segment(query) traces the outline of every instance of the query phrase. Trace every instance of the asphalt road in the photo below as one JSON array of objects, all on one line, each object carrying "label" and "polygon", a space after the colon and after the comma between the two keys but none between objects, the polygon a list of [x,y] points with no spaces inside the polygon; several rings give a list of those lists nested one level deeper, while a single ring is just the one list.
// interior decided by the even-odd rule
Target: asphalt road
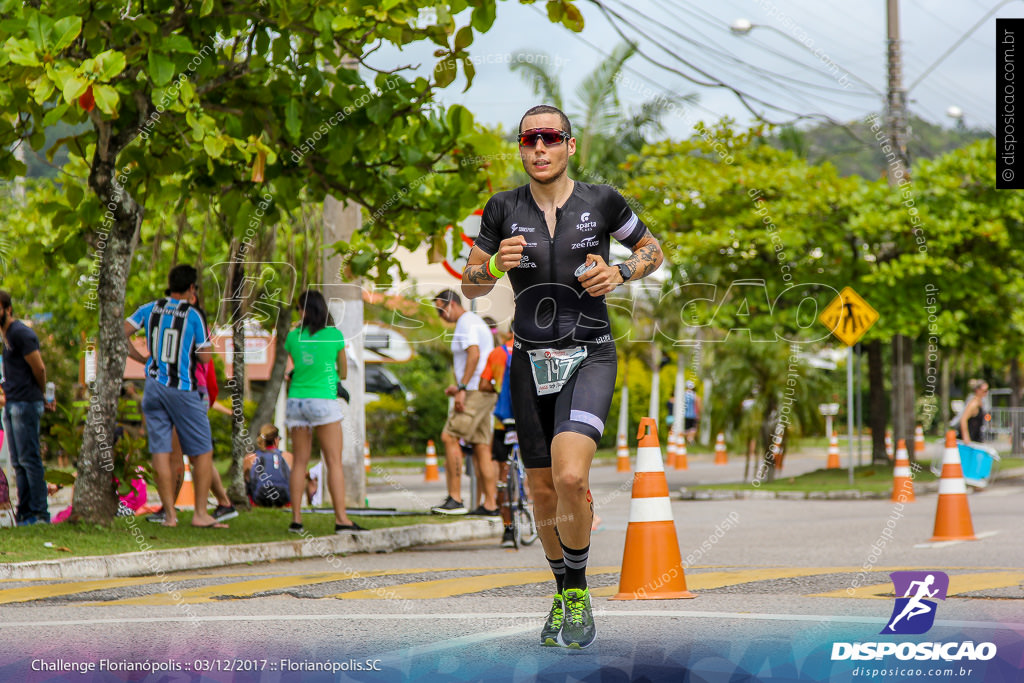
[{"label": "asphalt road", "polygon": [[[1024,589],[1024,482],[1006,481],[969,498],[977,541],[931,544],[936,494],[924,495],[900,510],[889,501],[673,501],[672,508],[682,557],[693,557],[684,574],[695,600],[614,600],[628,521],[629,478],[605,466],[594,470],[591,486],[602,523],[592,540],[590,579],[599,634],[595,645],[582,653],[538,646],[537,637],[554,589],[539,544],[517,551],[502,549],[493,541],[426,547],[390,554],[358,555],[207,570],[156,577],[70,582],[0,582],[0,680],[436,681],[629,680],[704,681],[761,680],[894,680],[1016,681],[1024,677]],[[893,587],[887,573],[899,569],[933,569],[950,575],[949,597],[938,605],[935,625],[924,635],[878,636],[893,609]],[[834,642],[994,642],[998,654],[990,661],[831,661]],[[443,489],[411,473],[371,487],[371,504],[408,507],[439,502]],[[672,489],[689,482],[736,478],[734,472],[691,459],[691,470],[667,473]],[[824,454],[786,461],[790,473],[819,466]],[[861,666],[889,669],[879,676],[854,675]]]}]

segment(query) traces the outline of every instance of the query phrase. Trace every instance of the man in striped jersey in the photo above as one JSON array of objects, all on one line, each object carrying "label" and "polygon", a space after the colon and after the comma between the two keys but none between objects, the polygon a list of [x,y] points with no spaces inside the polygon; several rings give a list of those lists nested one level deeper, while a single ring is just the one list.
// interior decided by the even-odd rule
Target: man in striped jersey
[{"label": "man in striped jersey", "polygon": [[[165,514],[164,526],[176,526],[175,489],[171,460],[172,429],[177,430],[183,453],[192,459],[196,504],[191,526],[206,528],[228,528],[209,515],[206,504],[212,477],[212,440],[205,399],[197,392],[196,363],[212,361],[213,351],[205,321],[200,311],[188,302],[197,294],[197,270],[190,265],[178,265],[169,272],[170,295],[139,307],[124,323],[130,357],[146,366],[146,377],[142,408],[146,424],[149,448],[153,458],[158,490]],[[149,356],[145,358],[130,342],[130,338],[140,330],[145,331]]]}]

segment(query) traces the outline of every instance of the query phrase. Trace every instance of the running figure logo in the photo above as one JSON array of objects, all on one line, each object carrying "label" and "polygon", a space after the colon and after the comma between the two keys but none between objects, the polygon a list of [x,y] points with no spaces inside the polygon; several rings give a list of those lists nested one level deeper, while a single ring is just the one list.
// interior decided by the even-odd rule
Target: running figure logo
[{"label": "running figure logo", "polygon": [[879,633],[884,634],[923,634],[931,628],[934,622],[937,603],[925,598],[934,598],[945,600],[949,582],[948,575],[940,571],[898,571],[890,573],[894,586],[896,595],[895,604],[888,625]]}]

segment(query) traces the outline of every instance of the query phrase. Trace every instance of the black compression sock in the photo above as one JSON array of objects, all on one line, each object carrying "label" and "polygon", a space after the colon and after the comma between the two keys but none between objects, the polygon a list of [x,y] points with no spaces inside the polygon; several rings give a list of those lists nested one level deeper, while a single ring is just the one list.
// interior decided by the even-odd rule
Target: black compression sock
[{"label": "black compression sock", "polygon": [[557,593],[561,594],[563,590],[566,573],[566,566],[564,560],[560,558],[556,560],[546,558],[555,577],[557,588]]},{"label": "black compression sock", "polygon": [[589,553],[589,545],[581,549],[573,549],[565,546],[563,542],[562,547],[565,569],[565,575],[564,588],[573,588],[584,589],[587,587],[586,576],[586,569]]}]

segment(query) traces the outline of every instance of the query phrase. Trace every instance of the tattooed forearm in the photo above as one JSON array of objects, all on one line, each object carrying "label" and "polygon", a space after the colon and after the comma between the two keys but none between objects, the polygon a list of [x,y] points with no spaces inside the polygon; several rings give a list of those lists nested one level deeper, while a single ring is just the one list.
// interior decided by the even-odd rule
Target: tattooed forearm
[{"label": "tattooed forearm", "polygon": [[656,240],[651,240],[651,242],[638,247],[631,257],[625,263],[631,268],[632,272],[631,280],[637,280],[647,276],[655,271],[661,264],[663,258],[660,246]]},{"label": "tattooed forearm", "polygon": [[467,284],[486,285],[492,284],[497,280],[488,272],[488,264],[486,263],[475,265],[471,265],[466,267],[463,272],[463,282]]}]

